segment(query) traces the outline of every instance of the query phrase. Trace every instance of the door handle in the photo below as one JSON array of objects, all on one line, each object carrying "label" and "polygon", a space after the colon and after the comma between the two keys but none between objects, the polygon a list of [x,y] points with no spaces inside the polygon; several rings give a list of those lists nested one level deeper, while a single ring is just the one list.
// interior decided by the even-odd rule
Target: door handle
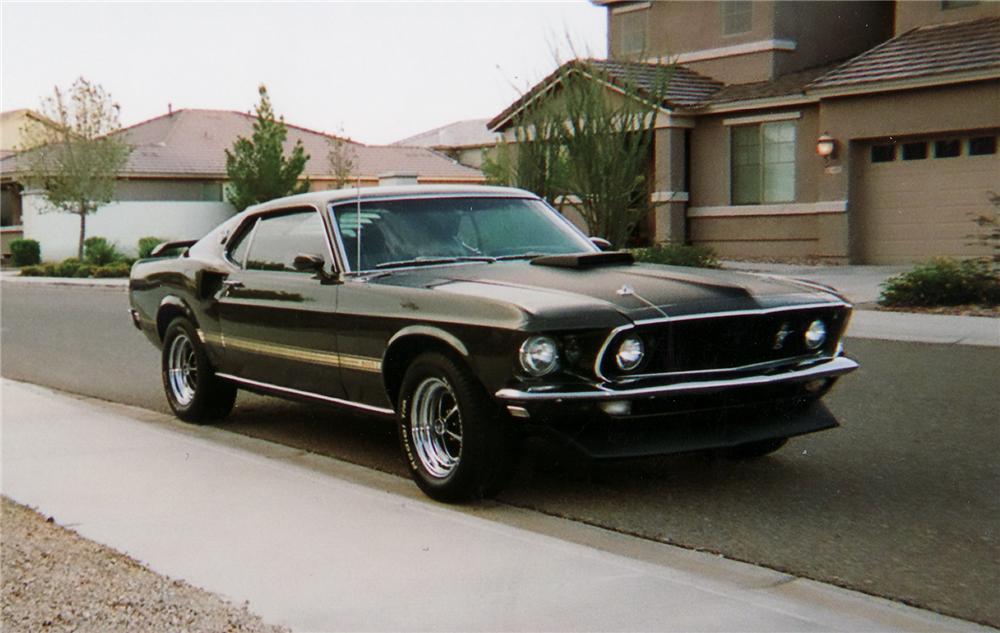
[{"label": "door handle", "polygon": [[222,281],[222,285],[227,289],[233,289],[240,288],[244,287],[244,282],[237,280],[226,279]]}]

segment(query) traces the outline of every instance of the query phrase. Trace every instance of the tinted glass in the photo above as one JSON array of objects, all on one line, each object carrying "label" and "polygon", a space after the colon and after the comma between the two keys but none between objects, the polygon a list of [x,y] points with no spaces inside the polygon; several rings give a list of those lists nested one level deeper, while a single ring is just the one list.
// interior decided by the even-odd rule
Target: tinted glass
[{"label": "tinted glass", "polygon": [[926,142],[915,142],[911,143],[905,143],[902,147],[902,160],[918,160],[927,158],[928,151]]},{"label": "tinted glass", "polygon": [[313,210],[296,213],[265,217],[259,220],[252,242],[246,266],[247,270],[267,270],[293,272],[298,272],[294,267],[294,258],[300,254],[306,254],[324,256],[326,250],[324,242],[325,238],[321,216]]},{"label": "tinted glass", "polygon": [[996,136],[989,136],[987,137],[981,137],[971,138],[969,141],[969,155],[991,155],[996,153]]},{"label": "tinted glass", "polygon": [[229,249],[229,258],[235,263],[241,266],[245,265],[246,254],[251,240],[250,240],[256,220],[256,219],[241,230],[241,231],[230,244]]},{"label": "tinted glass", "polygon": [[871,149],[871,162],[875,163],[882,162],[889,162],[894,160],[895,156],[895,145],[891,144],[883,144],[881,145],[874,145]]},{"label": "tinted glass", "polygon": [[[351,270],[369,270],[383,264],[413,260],[515,256],[530,253],[556,254],[597,251],[589,241],[570,227],[551,209],[537,200],[509,198],[440,198],[428,199],[377,201],[363,203],[359,214],[354,203],[334,207],[335,220],[338,224]],[[358,234],[361,242],[359,267]]]},{"label": "tinted glass", "polygon": [[961,150],[961,142],[957,139],[951,139],[947,140],[942,140],[934,142],[934,158],[947,158],[960,156]]}]

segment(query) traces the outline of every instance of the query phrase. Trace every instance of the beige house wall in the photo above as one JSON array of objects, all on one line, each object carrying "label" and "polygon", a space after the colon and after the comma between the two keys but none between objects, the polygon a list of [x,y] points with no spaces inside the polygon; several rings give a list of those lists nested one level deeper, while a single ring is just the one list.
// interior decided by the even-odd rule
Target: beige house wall
[{"label": "beige house wall", "polygon": [[969,20],[986,17],[993,17],[1000,16],[1000,3],[995,0],[988,0],[969,6],[944,9],[940,1],[918,1],[911,0],[896,2],[895,19],[895,35],[901,34],[919,26]]},{"label": "beige house wall", "polygon": [[775,38],[796,42],[795,52],[781,52],[774,57],[774,77],[842,60],[867,50],[892,37],[893,2],[848,2],[827,0],[808,2],[790,1],[776,3],[773,10]]}]

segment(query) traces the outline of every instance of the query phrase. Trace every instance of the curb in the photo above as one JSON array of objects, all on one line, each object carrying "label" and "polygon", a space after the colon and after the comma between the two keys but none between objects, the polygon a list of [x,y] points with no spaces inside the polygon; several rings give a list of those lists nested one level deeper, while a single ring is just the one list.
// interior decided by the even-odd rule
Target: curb
[{"label": "curb", "polygon": [[129,278],[76,278],[54,277],[27,277],[16,274],[3,273],[0,278],[3,283],[10,283],[32,285],[70,286],[85,287],[93,287],[128,288]]}]

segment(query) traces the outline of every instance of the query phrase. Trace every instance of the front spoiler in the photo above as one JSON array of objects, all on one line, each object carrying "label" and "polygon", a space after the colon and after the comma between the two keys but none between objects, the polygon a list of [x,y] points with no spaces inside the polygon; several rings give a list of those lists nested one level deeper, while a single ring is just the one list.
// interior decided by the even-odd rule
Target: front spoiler
[{"label": "front spoiler", "polygon": [[497,398],[507,401],[532,402],[629,400],[629,399],[711,392],[748,387],[789,383],[797,383],[826,378],[836,377],[853,371],[859,367],[858,363],[844,356],[840,356],[827,361],[804,368],[774,374],[756,375],[727,379],[684,382],[628,389],[617,389],[596,386],[592,389],[584,391],[527,391],[509,388],[503,388],[494,393]]}]

